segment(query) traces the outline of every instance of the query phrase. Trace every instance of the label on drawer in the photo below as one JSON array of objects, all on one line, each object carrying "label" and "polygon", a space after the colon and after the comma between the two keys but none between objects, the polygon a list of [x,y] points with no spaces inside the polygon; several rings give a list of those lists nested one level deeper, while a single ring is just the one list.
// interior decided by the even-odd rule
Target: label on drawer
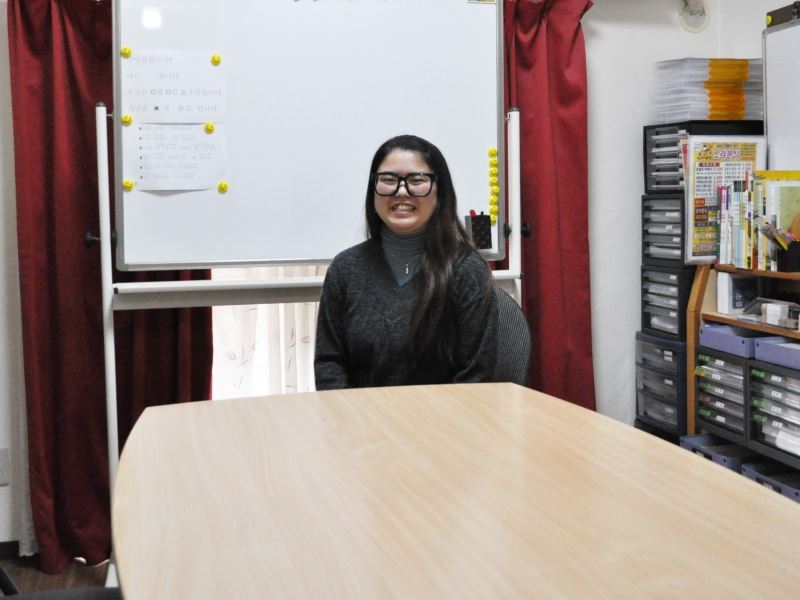
[{"label": "label on drawer", "polygon": [[800,440],[797,436],[784,431],[779,431],[776,437],[775,444],[778,448],[795,455],[800,455]]}]

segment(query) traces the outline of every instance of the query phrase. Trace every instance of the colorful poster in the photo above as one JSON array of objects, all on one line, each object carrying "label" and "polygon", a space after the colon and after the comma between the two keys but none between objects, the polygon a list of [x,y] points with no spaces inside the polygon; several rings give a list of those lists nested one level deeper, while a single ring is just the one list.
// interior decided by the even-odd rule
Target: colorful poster
[{"label": "colorful poster", "polygon": [[714,262],[718,254],[720,213],[719,192],[721,186],[730,186],[751,180],[754,170],[763,168],[765,160],[765,144],[763,136],[690,136],[688,148],[688,167],[686,180],[686,224],[687,228],[686,263]]}]

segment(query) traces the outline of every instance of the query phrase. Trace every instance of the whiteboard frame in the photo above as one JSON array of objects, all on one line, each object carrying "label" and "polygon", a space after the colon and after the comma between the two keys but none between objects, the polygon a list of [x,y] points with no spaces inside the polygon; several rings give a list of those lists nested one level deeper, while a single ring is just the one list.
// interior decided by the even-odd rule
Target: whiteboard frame
[{"label": "whiteboard frame", "polygon": [[[268,256],[196,261],[150,261],[134,262],[125,257],[125,232],[122,183],[122,126],[120,122],[122,105],[119,60],[121,49],[121,40],[119,16],[123,0],[115,0],[112,16],[114,36],[113,43],[114,110],[112,114],[114,137],[114,181],[112,189],[116,214],[116,267],[123,271],[194,269],[289,264],[327,264],[334,256],[286,258],[273,258]],[[507,161],[505,117],[505,72],[504,61],[503,0],[488,4],[495,4],[496,20],[495,26],[496,45],[495,63],[496,133],[498,155],[500,202],[497,223],[492,227],[494,244],[492,250],[484,250],[480,253],[488,260],[503,260],[506,256],[508,228],[506,215],[507,181]],[[459,212],[465,212],[461,206]]]},{"label": "whiteboard frame", "polygon": [[[794,78],[788,81],[784,78],[788,70],[780,68],[780,61],[784,56],[769,55],[768,46],[775,46],[775,34],[793,35],[796,42],[793,49],[796,64],[800,65],[800,20],[794,20],[779,25],[768,27],[762,31],[763,76],[764,94],[764,131],[767,141],[767,168],[771,170],[800,170],[800,67],[792,70]],[[794,90],[794,94],[785,92]],[[774,41],[770,45],[770,38]]]}]

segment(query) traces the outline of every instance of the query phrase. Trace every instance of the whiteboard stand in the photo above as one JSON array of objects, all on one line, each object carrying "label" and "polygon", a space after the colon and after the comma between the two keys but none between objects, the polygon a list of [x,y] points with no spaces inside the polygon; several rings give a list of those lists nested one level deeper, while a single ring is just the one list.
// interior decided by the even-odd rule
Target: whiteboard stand
[{"label": "whiteboard stand", "polygon": [[[106,397],[106,413],[108,448],[110,496],[112,500],[115,477],[119,460],[114,322],[114,312],[118,310],[131,310],[306,302],[318,302],[324,277],[275,278],[258,280],[224,280],[114,283],[112,272],[112,249],[108,155],[107,120],[109,116],[103,102],[96,105],[96,124],[101,271]],[[508,243],[509,269],[492,271],[496,284],[508,291],[521,305],[521,219],[519,111],[514,107],[506,117],[508,153],[507,160],[509,217],[507,221],[510,228]],[[116,585],[116,572],[112,556],[105,585]]]}]

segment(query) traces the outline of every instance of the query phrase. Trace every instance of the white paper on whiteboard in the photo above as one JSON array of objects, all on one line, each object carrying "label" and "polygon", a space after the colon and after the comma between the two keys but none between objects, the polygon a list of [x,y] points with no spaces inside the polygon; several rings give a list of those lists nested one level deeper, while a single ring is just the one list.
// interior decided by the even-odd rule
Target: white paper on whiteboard
[{"label": "white paper on whiteboard", "polygon": [[144,191],[156,191],[216,189],[219,183],[225,179],[227,155],[225,124],[217,124],[212,134],[206,133],[203,124],[139,124],[125,128],[123,137],[124,151],[124,178],[135,181],[137,189]]},{"label": "white paper on whiteboard", "polygon": [[133,54],[121,62],[121,77],[124,88],[122,113],[133,116],[133,123],[177,123],[224,122],[226,118],[226,99],[227,93],[224,75],[224,59],[217,67],[211,63],[211,52],[186,52],[153,50],[139,51],[134,50]]}]

